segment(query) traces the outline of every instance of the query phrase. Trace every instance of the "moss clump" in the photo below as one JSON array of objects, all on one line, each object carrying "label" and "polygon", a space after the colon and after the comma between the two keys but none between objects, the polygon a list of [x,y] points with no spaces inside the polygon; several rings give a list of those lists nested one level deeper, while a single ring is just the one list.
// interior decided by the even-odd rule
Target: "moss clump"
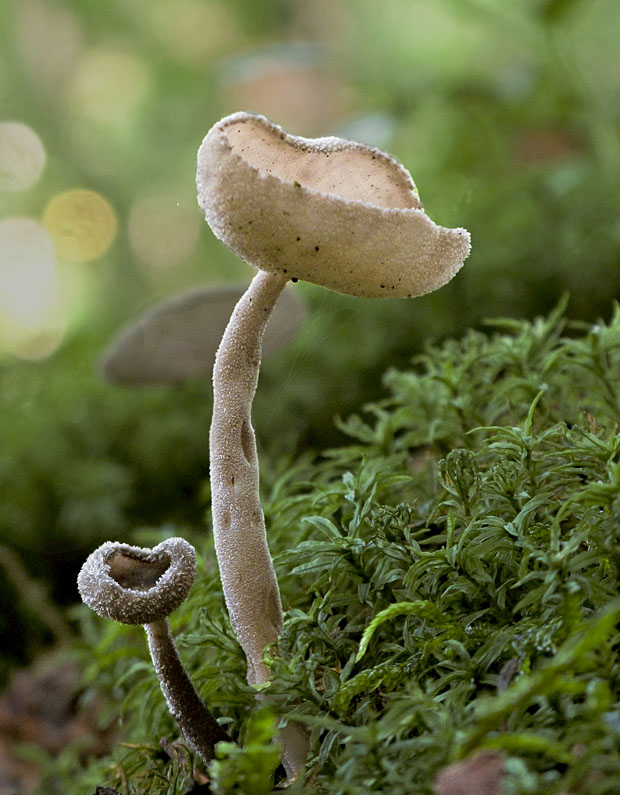
[{"label": "moss clump", "polygon": [[[436,774],[449,763],[487,748],[503,754],[506,793],[620,792],[620,645],[618,587],[620,563],[620,311],[607,323],[592,327],[567,324],[560,310],[537,322],[496,321],[488,334],[470,332],[462,339],[429,348],[407,372],[388,371],[385,382],[391,396],[340,424],[355,443],[294,467],[282,466],[265,499],[267,523],[287,610],[285,632],[272,661],[271,705],[280,713],[305,724],[312,730],[312,755],[305,779],[290,787],[290,793],[431,793]],[[150,792],[155,777],[164,777],[170,794],[188,791],[190,777],[173,784],[174,762],[161,754],[159,737],[174,733],[153,678],[135,660],[142,652],[118,653],[127,634],[107,627],[104,641],[96,632],[86,651],[100,684],[120,688],[125,696],[125,738],[145,745],[117,750],[114,763],[100,762],[96,774],[121,792]],[[201,692],[222,718],[232,736],[256,735],[247,752],[258,759],[257,746],[270,732],[262,716],[260,733],[250,720],[257,707],[244,678],[244,663],[225,618],[212,563],[208,563],[180,615],[181,651]],[[226,752],[216,772],[232,793],[249,771],[241,753]],[[274,770],[271,758],[263,775]]]}]

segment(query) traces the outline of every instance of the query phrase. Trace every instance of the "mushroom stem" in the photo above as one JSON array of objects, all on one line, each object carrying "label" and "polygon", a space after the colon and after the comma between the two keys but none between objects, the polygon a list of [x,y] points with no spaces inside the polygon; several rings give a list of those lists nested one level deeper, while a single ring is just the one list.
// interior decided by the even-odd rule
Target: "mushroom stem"
[{"label": "mushroom stem", "polygon": [[230,737],[218,723],[203,702],[193,686],[184,668],[171,635],[168,619],[164,618],[145,625],[149,649],[159,682],[171,713],[179,725],[187,741],[207,764],[214,758],[215,744],[220,741],[230,741]]},{"label": "mushroom stem", "polygon": [[259,471],[255,437],[251,422],[251,409],[259,374],[262,335],[272,310],[288,279],[283,276],[259,271],[235,307],[217,352],[213,373],[214,404],[210,436],[210,473],[212,488],[213,533],[225,598],[233,627],[247,657],[249,684],[262,684],[269,680],[269,671],[263,660],[265,647],[276,642],[282,627],[282,611],[279,590],[267,543],[264,519],[259,497]]},{"label": "mushroom stem", "polygon": [[[269,680],[269,670],[263,660],[265,648],[276,642],[282,628],[283,618],[279,589],[267,542],[263,512],[259,497],[259,471],[255,437],[251,422],[251,408],[258,380],[263,332],[275,304],[288,280],[287,276],[259,271],[235,308],[218,349],[213,372],[214,401],[210,438],[213,532],[223,589],[232,625],[247,658],[249,684],[263,684]],[[283,763],[289,776],[293,776],[304,764],[308,748],[308,736],[304,729],[292,724],[281,730],[278,738],[283,747]]]}]

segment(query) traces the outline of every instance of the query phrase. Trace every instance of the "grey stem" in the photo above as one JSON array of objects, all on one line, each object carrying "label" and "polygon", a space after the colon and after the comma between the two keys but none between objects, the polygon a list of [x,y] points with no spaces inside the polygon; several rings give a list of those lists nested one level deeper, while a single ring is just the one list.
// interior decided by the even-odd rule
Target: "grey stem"
[{"label": "grey stem", "polygon": [[[283,619],[279,588],[267,543],[263,511],[259,500],[259,469],[255,438],[251,422],[251,410],[259,373],[263,332],[278,297],[289,278],[260,270],[236,306],[218,349],[213,374],[214,405],[210,437],[210,456],[214,539],[225,599],[233,627],[247,658],[249,684],[262,684],[269,680],[269,670],[263,660],[266,647],[276,642],[282,628]],[[278,738],[283,748],[283,763],[289,776],[293,776],[304,766],[309,744],[307,731],[294,723],[280,730]]]},{"label": "grey stem", "polygon": [[259,271],[235,308],[218,349],[213,374],[214,402],[210,438],[210,470],[212,494],[213,533],[225,598],[233,627],[247,657],[249,683],[258,684],[268,681],[269,673],[263,661],[265,647],[276,642],[282,627],[282,611],[278,585],[267,544],[263,512],[259,498],[259,471],[255,437],[251,422],[251,408],[258,381],[263,333],[272,310],[288,278]]},{"label": "grey stem", "polygon": [[170,710],[180,727],[186,740],[206,764],[212,760],[216,743],[223,740],[230,741],[230,737],[218,723],[203,702],[193,686],[183,666],[171,635],[168,619],[164,618],[145,625],[149,649],[160,685]]}]

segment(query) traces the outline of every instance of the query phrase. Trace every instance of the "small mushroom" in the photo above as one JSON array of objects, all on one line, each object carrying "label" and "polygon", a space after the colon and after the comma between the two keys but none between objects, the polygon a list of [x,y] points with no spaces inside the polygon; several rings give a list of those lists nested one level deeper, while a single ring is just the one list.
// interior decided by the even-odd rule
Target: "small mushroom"
[{"label": "small mushroom", "polygon": [[[263,514],[259,498],[259,477],[255,438],[251,422],[251,407],[257,384],[263,333],[275,304],[288,280],[304,279],[343,293],[369,297],[410,297],[435,290],[453,278],[471,249],[468,231],[439,227],[424,213],[409,172],[388,155],[370,146],[334,138],[307,139],[289,135],[264,117],[239,112],[220,120],[207,134],[198,152],[197,179],[198,200],[214,233],[235,252],[260,270],[235,308],[218,350],[213,372],[214,404],[210,438],[213,532],[225,597],[231,621],[248,660],[248,682],[260,684],[268,681],[269,671],[263,660],[265,648],[277,640],[283,621],[279,589],[267,544]],[[280,734],[284,764],[290,776],[303,766],[308,743],[302,730],[290,725]]]},{"label": "small mushroom", "polygon": [[100,616],[125,624],[143,624],[146,631],[149,649],[163,694],[187,741],[206,763],[214,757],[214,747],[217,742],[230,739],[197,694],[181,662],[171,635],[167,616],[183,602],[192,587],[196,571],[196,560],[194,548],[182,538],[169,538],[151,549],[133,546],[118,542],[106,542],[88,557],[78,574],[78,588],[83,601]]},{"label": "small mushroom", "polygon": [[[177,295],[148,311],[124,329],[104,352],[100,364],[101,373],[110,383],[127,385],[170,384],[204,376],[211,372],[217,349],[233,309],[246,288],[234,286],[205,286]],[[274,352],[283,347],[297,334],[305,317],[305,309],[301,300],[290,290],[284,290],[265,335],[263,348],[266,353]]]}]

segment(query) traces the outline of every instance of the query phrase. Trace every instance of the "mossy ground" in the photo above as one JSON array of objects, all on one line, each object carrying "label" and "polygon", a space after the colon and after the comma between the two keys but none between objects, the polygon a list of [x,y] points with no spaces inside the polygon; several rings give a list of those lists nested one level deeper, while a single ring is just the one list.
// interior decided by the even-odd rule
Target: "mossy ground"
[{"label": "mossy ground", "polygon": [[[173,622],[182,654],[202,695],[245,747],[224,749],[224,757],[197,779],[216,792],[270,792],[278,759],[269,745],[274,712],[308,726],[313,747],[305,776],[288,790],[292,793],[431,793],[438,770],[483,748],[504,753],[506,793],[617,793],[620,789],[620,595],[620,311],[605,325],[568,324],[560,308],[546,320],[491,322],[486,333],[470,331],[463,339],[428,348],[407,371],[388,371],[384,380],[390,395],[340,424],[354,441],[315,460],[264,462],[265,514],[286,610],[286,627],[273,661],[268,706],[257,704],[245,681],[244,660],[228,624],[219,588],[212,546],[198,527],[193,538],[202,555],[201,577]],[[96,760],[79,776],[71,753],[48,767],[45,792],[64,791],[68,775],[81,793],[103,783],[123,793],[185,793],[195,782],[182,750],[159,739],[178,737],[150,668],[140,630],[103,623],[83,612],[82,657],[88,696],[103,690],[122,710],[122,728],[111,758]],[[169,531],[151,531],[149,542]]]}]

